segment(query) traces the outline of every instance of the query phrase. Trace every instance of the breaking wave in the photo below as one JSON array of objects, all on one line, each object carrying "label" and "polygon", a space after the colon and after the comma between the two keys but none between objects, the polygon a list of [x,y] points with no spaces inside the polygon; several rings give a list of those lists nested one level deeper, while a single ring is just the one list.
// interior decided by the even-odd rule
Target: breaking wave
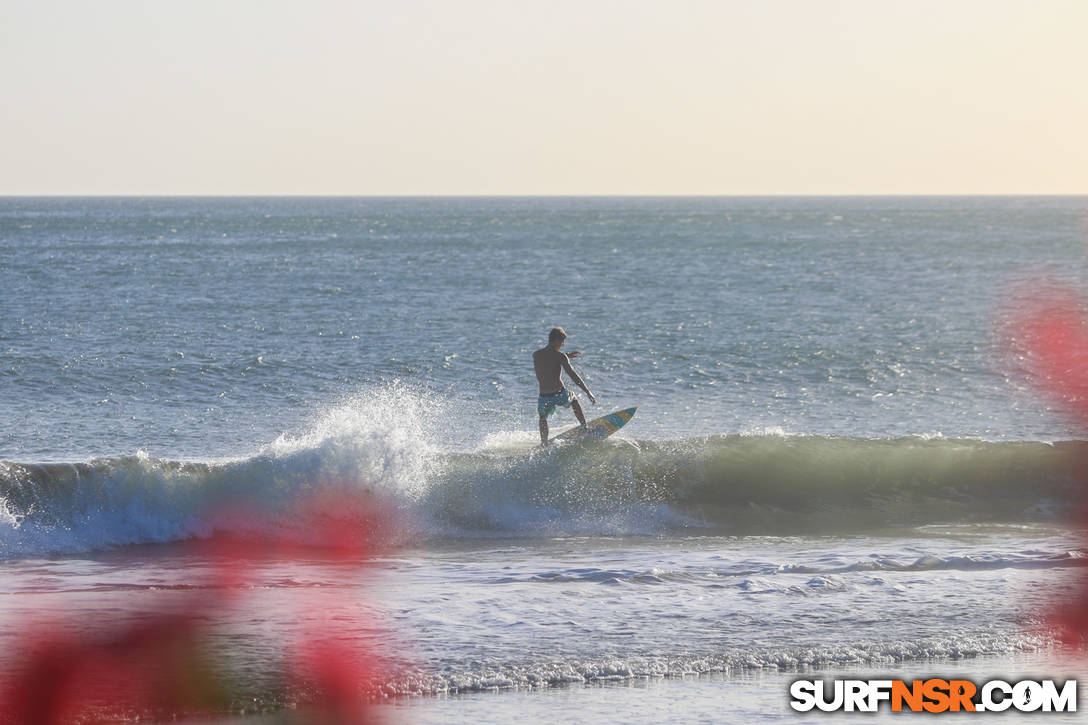
[{"label": "breaking wave", "polygon": [[[726,435],[670,441],[611,440],[543,449],[533,447],[531,433],[515,433],[493,439],[475,452],[448,452],[430,443],[433,432],[408,421],[433,420],[436,402],[414,393],[396,390],[352,401],[328,414],[301,437],[283,436],[251,457],[226,461],[183,462],[138,455],[68,464],[0,463],[0,555],[7,558],[96,550],[128,544],[166,542],[272,528],[280,532],[303,527],[294,514],[300,495],[332,490],[327,516],[345,516],[350,509],[336,504],[344,496],[382,507],[388,527],[380,533],[393,544],[463,536],[666,535],[671,533],[763,535],[857,532],[941,524],[1059,522],[1066,516],[1078,486],[1075,461],[1088,454],[1088,443],[994,442],[916,438],[874,439],[773,435]],[[242,506],[255,512],[251,517],[224,516]]]},{"label": "breaking wave", "polygon": [[604,441],[600,443],[532,453],[480,452],[447,456],[441,484],[428,489],[429,513],[466,532],[648,534],[679,528],[749,535],[850,532],[946,523],[1061,521],[1078,486],[1074,462],[1088,451],[1088,444],[899,438],[878,440],[807,436],[750,436],[730,435],[661,442]]}]

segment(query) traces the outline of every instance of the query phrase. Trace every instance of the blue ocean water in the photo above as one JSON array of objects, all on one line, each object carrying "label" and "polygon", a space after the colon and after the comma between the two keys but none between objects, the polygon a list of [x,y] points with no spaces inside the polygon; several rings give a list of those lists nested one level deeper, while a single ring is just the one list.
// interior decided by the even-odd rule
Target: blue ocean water
[{"label": "blue ocean water", "polygon": [[[298,494],[334,481],[397,511],[377,576],[350,582],[307,562],[270,563],[258,573],[260,621],[237,617],[231,661],[254,692],[282,665],[266,644],[295,627],[290,602],[301,582],[370,600],[383,648],[410,663],[388,683],[391,692],[436,693],[699,674],[1001,657],[1052,646],[1041,616],[1050,595],[1071,588],[1085,558],[1081,537],[1065,517],[1078,485],[1068,462],[1084,449],[1081,432],[1030,385],[1006,338],[1008,316],[1052,281],[1085,288],[1087,200],[1083,197],[877,198],[0,198],[0,554],[8,598],[4,632],[33,609],[97,612],[185,586],[201,558],[176,547],[233,525],[215,512],[224,500],[258,502],[265,515],[255,526],[290,529]],[[537,451],[533,352],[557,324],[568,330],[577,368],[599,399],[590,415],[638,405],[638,414],[619,436],[590,450]],[[575,421],[560,410],[553,429]]]},{"label": "blue ocean water", "polygon": [[6,199],[0,202],[3,370],[8,420],[2,442],[4,458],[61,460],[136,452],[175,458],[243,455],[318,416],[329,406],[371,387],[402,380],[448,400],[440,435],[458,445],[472,445],[493,432],[533,428],[532,374],[525,360],[555,324],[572,333],[568,348],[584,350],[581,367],[608,410],[630,403],[641,406],[638,436],[655,438],[742,432],[770,427],[793,433],[880,437],[924,434],[1004,440],[1049,439],[1071,435],[1008,377],[994,343],[994,324],[1018,277],[1050,271],[1084,281],[1083,198],[566,199]]}]

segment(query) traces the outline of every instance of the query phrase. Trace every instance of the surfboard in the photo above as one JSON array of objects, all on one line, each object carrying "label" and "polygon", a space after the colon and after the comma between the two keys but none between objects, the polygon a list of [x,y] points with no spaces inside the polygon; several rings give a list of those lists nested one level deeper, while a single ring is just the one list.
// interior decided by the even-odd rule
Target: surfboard
[{"label": "surfboard", "polygon": [[588,421],[585,430],[580,426],[576,426],[561,433],[551,438],[550,442],[561,440],[566,441],[576,441],[590,439],[602,439],[612,435],[625,425],[634,415],[638,407],[631,407]]}]

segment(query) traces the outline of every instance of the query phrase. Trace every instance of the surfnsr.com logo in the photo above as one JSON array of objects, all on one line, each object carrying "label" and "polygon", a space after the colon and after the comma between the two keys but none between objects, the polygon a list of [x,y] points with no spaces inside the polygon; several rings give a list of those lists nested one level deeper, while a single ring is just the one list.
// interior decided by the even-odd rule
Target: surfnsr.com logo
[{"label": "surfnsr.com logo", "polygon": [[953,711],[986,712],[1001,712],[1011,709],[1023,712],[1077,712],[1077,680],[1067,680],[1059,686],[1054,680],[1024,680],[1012,683],[1001,680],[992,680],[979,685],[969,680],[950,680],[931,678],[924,680],[812,680],[798,679],[790,685],[791,706],[795,711],[806,712],[816,709],[826,712],[844,711],[876,712],[885,701],[893,712],[904,711],[938,713]]}]

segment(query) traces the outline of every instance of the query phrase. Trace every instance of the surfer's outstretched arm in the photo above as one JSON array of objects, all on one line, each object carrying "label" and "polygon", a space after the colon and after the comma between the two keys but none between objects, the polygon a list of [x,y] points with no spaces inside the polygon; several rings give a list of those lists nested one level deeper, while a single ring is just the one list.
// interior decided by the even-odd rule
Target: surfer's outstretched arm
[{"label": "surfer's outstretched arm", "polygon": [[574,370],[570,363],[567,355],[562,355],[561,362],[563,368],[567,373],[573,382],[574,382],[582,389],[593,404],[597,403],[596,402],[595,398],[582,379]]}]

